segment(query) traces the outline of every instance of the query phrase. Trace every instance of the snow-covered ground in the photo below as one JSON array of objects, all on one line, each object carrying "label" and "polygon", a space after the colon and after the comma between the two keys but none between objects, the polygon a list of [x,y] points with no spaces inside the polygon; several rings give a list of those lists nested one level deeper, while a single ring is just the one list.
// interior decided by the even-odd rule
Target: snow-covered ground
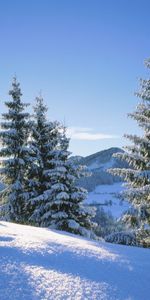
[{"label": "snow-covered ground", "polygon": [[138,248],[91,241],[83,238],[62,232],[28,226],[18,225],[12,223],[0,222],[0,300],[36,300],[40,299],[45,300],[87,300],[146,300],[150,300],[150,250]]},{"label": "snow-covered ground", "polygon": [[98,204],[107,212],[111,212],[114,218],[119,218],[122,214],[124,212],[129,209],[129,203],[126,201],[120,201],[117,196],[117,194],[124,190],[123,189],[122,182],[118,182],[111,185],[101,185],[97,186],[95,190],[91,192],[88,193],[88,196],[85,203],[89,205],[94,205],[92,204],[98,205]]}]

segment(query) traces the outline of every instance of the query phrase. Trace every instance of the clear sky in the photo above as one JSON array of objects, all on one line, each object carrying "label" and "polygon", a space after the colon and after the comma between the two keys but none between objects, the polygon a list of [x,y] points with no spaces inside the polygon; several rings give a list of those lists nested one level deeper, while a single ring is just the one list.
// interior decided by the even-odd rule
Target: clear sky
[{"label": "clear sky", "polygon": [[13,75],[16,74],[21,84],[24,100],[33,104],[36,96],[41,90],[49,111],[49,118],[65,122],[69,129],[69,133],[72,137],[70,147],[73,154],[86,155],[114,146],[122,146],[127,143],[122,137],[124,133],[138,133],[137,125],[127,117],[127,113],[133,111],[138,102],[134,94],[138,86],[138,78],[149,75],[143,64],[144,60],[150,56],[150,0],[21,0],[0,0],[0,111],[4,110],[3,101],[8,99],[8,93]]}]

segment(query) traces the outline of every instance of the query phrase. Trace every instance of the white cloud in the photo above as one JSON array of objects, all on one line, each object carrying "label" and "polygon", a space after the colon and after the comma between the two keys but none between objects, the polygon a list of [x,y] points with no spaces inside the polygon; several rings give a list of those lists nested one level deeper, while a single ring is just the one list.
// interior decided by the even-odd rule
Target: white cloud
[{"label": "white cloud", "polygon": [[90,128],[75,127],[71,127],[67,129],[67,133],[68,137],[73,138],[71,139],[82,140],[93,141],[107,139],[114,139],[119,137],[116,135],[101,133],[97,132],[99,133],[92,132],[94,131]]}]

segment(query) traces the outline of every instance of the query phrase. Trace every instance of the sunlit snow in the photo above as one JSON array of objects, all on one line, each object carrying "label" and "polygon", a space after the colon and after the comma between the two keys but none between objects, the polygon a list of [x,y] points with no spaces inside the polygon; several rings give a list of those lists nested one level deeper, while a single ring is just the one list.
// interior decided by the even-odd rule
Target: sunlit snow
[{"label": "sunlit snow", "polygon": [[20,300],[24,299],[33,300],[60,300],[84,300],[88,299],[97,300],[149,300],[150,288],[150,276],[149,272],[150,268],[150,250],[133,247],[122,246],[105,243],[96,242],[63,232],[46,229],[20,225],[4,222],[0,222],[0,258],[1,262],[0,281],[0,300]]},{"label": "sunlit snow", "polygon": [[85,201],[86,204],[91,205],[99,206],[99,207],[104,209],[106,213],[107,212],[110,212],[114,218],[118,218],[121,217],[122,214],[129,209],[129,203],[126,201],[122,201],[118,199],[118,197],[119,193],[123,191],[124,187],[122,182],[117,182],[119,183],[116,183],[108,185],[101,185],[97,186],[95,190],[91,192],[88,193],[88,196],[86,200]]}]

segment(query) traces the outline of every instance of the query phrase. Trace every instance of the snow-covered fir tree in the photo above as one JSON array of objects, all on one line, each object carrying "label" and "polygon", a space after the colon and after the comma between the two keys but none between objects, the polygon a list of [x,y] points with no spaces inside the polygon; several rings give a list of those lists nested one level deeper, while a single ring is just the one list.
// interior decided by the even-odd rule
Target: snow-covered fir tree
[{"label": "snow-covered fir tree", "polygon": [[86,190],[76,186],[75,182],[78,177],[81,176],[81,169],[73,164],[69,158],[70,153],[68,150],[69,140],[67,139],[64,131],[58,122],[50,122],[47,120],[46,113],[47,109],[41,97],[37,97],[37,102],[34,111],[35,122],[33,122],[30,145],[32,156],[30,168],[29,189],[32,194],[27,207],[29,214],[29,221],[37,225],[46,227],[50,226],[58,229],[86,235],[88,234],[92,226],[90,219],[92,215],[90,211],[84,207],[82,203],[86,196]]},{"label": "snow-covered fir tree", "polygon": [[[122,176],[127,183],[127,190],[122,194],[132,205],[136,212],[127,215],[124,218],[126,222],[130,221],[135,226],[143,229],[146,224],[150,224],[150,79],[140,79],[140,90],[136,95],[141,98],[141,101],[137,107],[134,113],[128,115],[133,119],[136,120],[143,132],[143,136],[131,135],[125,135],[132,143],[132,145],[125,147],[127,151],[124,153],[116,154],[115,157],[127,161],[129,164],[130,168],[126,169],[112,169],[111,172],[116,175]],[[150,60],[146,60],[146,66],[150,69]]]},{"label": "snow-covered fir tree", "polygon": [[12,84],[12,88],[9,92],[9,95],[13,98],[9,101],[6,101],[5,104],[8,110],[7,112],[2,114],[2,118],[0,134],[0,139],[1,145],[0,154],[1,162],[0,172],[2,179],[6,186],[5,190],[1,194],[1,200],[3,204],[1,207],[1,211],[5,216],[9,220],[21,222],[24,222],[25,207],[26,197],[26,193],[24,193],[25,177],[28,161],[28,154],[29,150],[27,146],[28,137],[29,131],[29,113],[24,110],[28,104],[22,102],[21,98],[22,94],[21,92],[20,85],[14,77]]},{"label": "snow-covered fir tree", "polygon": [[66,136],[64,127],[62,127],[62,132],[60,136],[60,143],[59,147],[55,152],[55,157],[53,160],[53,167],[50,172],[49,175],[51,179],[51,189],[48,200],[45,207],[45,212],[42,217],[42,225],[50,226],[56,229],[63,230],[82,235],[89,236],[92,234],[91,230],[94,224],[90,221],[93,216],[93,210],[84,206],[83,202],[87,195],[87,191],[84,189],[76,185],[76,180],[82,176],[84,176],[84,167],[75,165],[69,158],[70,154],[71,154],[68,150],[69,140]]},{"label": "snow-covered fir tree", "polygon": [[42,96],[36,98],[36,104],[34,108],[34,119],[32,123],[30,137],[30,166],[28,174],[28,191],[31,196],[27,206],[28,218],[29,222],[41,226],[42,222],[41,218],[45,211],[45,206],[48,200],[48,195],[50,191],[51,187],[51,179],[49,175],[50,172],[53,167],[53,161],[55,157],[55,150],[58,144],[59,140],[59,128],[60,126],[58,122],[49,122],[46,115],[47,111],[47,107],[45,105]]}]

